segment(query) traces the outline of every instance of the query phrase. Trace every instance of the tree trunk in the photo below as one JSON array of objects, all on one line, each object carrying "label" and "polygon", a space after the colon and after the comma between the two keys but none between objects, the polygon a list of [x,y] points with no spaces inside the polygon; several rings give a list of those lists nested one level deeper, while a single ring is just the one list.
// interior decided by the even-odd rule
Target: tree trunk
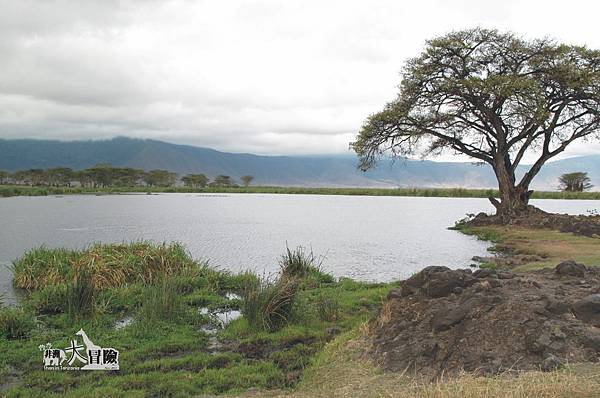
[{"label": "tree trunk", "polygon": [[507,221],[516,216],[525,212],[528,208],[529,197],[533,191],[528,191],[528,186],[516,185],[516,181],[514,173],[512,169],[508,155],[496,157],[493,168],[498,182],[500,200],[491,197],[489,199],[496,209],[498,215],[502,220]]}]

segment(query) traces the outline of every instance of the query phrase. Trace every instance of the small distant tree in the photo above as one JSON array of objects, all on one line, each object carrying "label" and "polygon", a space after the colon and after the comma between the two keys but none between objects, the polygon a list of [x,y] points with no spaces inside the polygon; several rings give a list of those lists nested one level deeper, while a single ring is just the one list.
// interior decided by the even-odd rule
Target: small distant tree
[{"label": "small distant tree", "polygon": [[248,187],[252,181],[253,181],[254,177],[250,175],[245,175],[241,177],[240,178],[242,182],[245,187]]},{"label": "small distant tree", "polygon": [[7,172],[2,170],[0,170],[0,185],[5,184],[10,176],[11,175]]},{"label": "small distant tree", "polygon": [[188,174],[181,179],[185,186],[196,188],[202,187],[201,188],[206,186],[209,180],[204,174]]},{"label": "small distant tree", "polygon": [[575,172],[571,173],[566,173],[560,176],[559,179],[560,184],[559,189],[568,192],[582,192],[589,189],[593,187],[591,181],[586,172]]},{"label": "small distant tree", "polygon": [[41,169],[30,169],[28,170],[22,171],[20,175],[24,183],[32,186],[36,186],[43,185],[48,183],[48,174],[45,170]]},{"label": "small distant tree", "polygon": [[210,185],[212,186],[223,187],[230,187],[234,185],[234,184],[230,176],[224,175],[218,175]]}]

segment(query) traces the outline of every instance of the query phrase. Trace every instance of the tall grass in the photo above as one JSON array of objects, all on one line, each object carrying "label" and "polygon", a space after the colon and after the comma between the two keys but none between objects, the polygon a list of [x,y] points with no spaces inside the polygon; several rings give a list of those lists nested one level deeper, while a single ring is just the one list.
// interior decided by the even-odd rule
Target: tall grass
[{"label": "tall grass", "polygon": [[180,286],[175,279],[166,276],[155,284],[144,289],[142,296],[139,314],[139,319],[147,325],[159,321],[168,321],[175,322],[181,319],[185,313],[185,305],[180,293]]},{"label": "tall grass", "polygon": [[312,284],[331,283],[335,281],[331,275],[322,271],[322,262],[323,258],[319,258],[315,256],[312,250],[308,251],[304,248],[300,246],[295,249],[291,250],[287,246],[285,254],[279,258],[280,278],[289,278],[308,279],[304,282],[311,282]]},{"label": "tall grass", "polygon": [[279,261],[281,276],[285,278],[292,277],[302,278],[308,275],[312,271],[318,271],[321,264],[316,261],[313,251],[307,252],[303,247],[299,247],[291,251],[287,246],[286,251],[281,257]]},{"label": "tall grass", "polygon": [[[280,271],[278,277],[272,281],[267,278],[259,278],[255,276],[247,279],[243,293],[242,312],[248,323],[254,329],[272,332],[280,329],[287,324],[296,316],[302,315],[298,310],[297,297],[300,290],[318,287],[325,283],[332,283],[336,280],[329,274],[322,272],[320,263],[312,251],[307,251],[302,246],[292,250],[288,247],[279,260]],[[333,320],[337,317],[337,302],[328,301],[322,303],[323,317]]]},{"label": "tall grass", "polygon": [[280,329],[291,321],[292,315],[299,284],[297,278],[280,278],[273,282],[263,279],[257,279],[248,283],[243,293],[242,312],[248,323],[254,329],[272,332]]},{"label": "tall grass", "polygon": [[35,326],[35,322],[32,316],[22,308],[9,308],[0,306],[0,335],[7,339],[21,339],[26,338]]},{"label": "tall grass", "polygon": [[93,275],[90,269],[86,267],[79,267],[76,271],[72,281],[67,286],[67,294],[66,294],[68,313],[71,318],[78,318],[82,316],[90,316],[94,314],[95,304],[96,288],[92,280],[93,279]]},{"label": "tall grass", "polygon": [[44,247],[37,248],[26,253],[19,259],[13,263],[14,285],[19,288],[30,290],[37,290],[50,285],[68,284],[73,280],[79,270],[89,270],[90,276],[90,283],[95,290],[101,290],[121,286],[127,283],[141,282],[151,284],[158,278],[170,275],[187,275],[192,276],[199,275],[202,267],[197,263],[193,261],[183,246],[177,243],[165,244],[154,244],[147,242],[137,242],[129,244],[96,244],[84,250],[51,249]]}]

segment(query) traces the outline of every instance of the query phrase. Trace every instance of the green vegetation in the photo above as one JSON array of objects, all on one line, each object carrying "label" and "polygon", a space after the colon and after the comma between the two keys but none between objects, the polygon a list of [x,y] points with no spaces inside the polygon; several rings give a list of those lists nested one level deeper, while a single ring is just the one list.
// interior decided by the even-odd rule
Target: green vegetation
[{"label": "green vegetation", "polygon": [[206,270],[206,264],[198,264],[191,259],[183,246],[176,243],[155,245],[149,242],[136,242],[129,244],[95,244],[84,250],[49,249],[42,247],[27,252],[13,264],[14,278],[15,287],[28,290],[38,290],[49,285],[59,285],[78,280],[76,276],[86,269],[90,273],[89,277],[93,288],[99,290],[121,286],[125,284],[139,282],[150,283],[165,276],[176,275],[196,276]]},{"label": "green vegetation", "polygon": [[[531,183],[546,163],[560,154],[574,142],[597,138],[600,127],[600,68],[600,51],[581,46],[559,43],[547,38],[531,40],[511,32],[503,32],[478,27],[449,33],[429,40],[420,54],[406,61],[402,71],[398,95],[379,112],[369,116],[351,146],[359,157],[359,168],[369,170],[385,153],[401,156],[441,154],[445,152],[460,153],[492,167],[500,189],[500,195],[489,198],[499,216],[506,220],[527,210]],[[535,147],[535,159],[530,166],[523,164],[523,157]],[[517,178],[519,167],[525,172]]]},{"label": "green vegetation", "polygon": [[[14,284],[25,292],[18,308],[0,308],[0,391],[8,397],[85,396],[189,396],[203,394],[241,393],[250,388],[269,389],[287,389],[296,384],[332,335],[354,329],[374,315],[392,285],[360,283],[347,279],[337,280],[319,270],[312,254],[301,249],[289,250],[280,260],[281,274],[270,282],[248,273],[236,275],[216,270],[193,260],[179,244],[136,243],[116,245],[93,245],[83,251],[41,248],[30,251],[14,263]],[[49,342],[55,347],[65,348],[81,327],[96,344],[119,349],[121,370],[116,372],[43,371],[39,345]],[[216,314],[239,309],[245,314],[214,333],[206,326],[215,324]],[[10,385],[3,385],[5,375]],[[260,298],[251,295],[258,291]]]},{"label": "green vegetation", "polygon": [[[261,193],[272,194],[334,195],[381,196],[435,197],[474,198],[485,198],[498,196],[498,191],[491,189],[437,188],[324,188],[257,186],[242,187],[208,186],[203,188],[185,187],[150,187],[146,186],[97,188],[83,187],[37,187],[10,185],[0,186],[0,197],[21,196],[36,196],[82,194],[117,194],[140,193],[246,193],[257,194]],[[531,197],[535,199],[565,199],[600,200],[600,192],[535,191]]]},{"label": "green vegetation", "polygon": [[[87,169],[75,170],[65,167],[59,167],[47,169],[37,169],[21,170],[11,173],[0,170],[0,186],[11,183],[17,187],[24,187],[39,188],[41,193],[46,188],[66,188],[71,188],[76,181],[79,187],[97,190],[109,188],[127,188],[132,191],[141,188],[167,188],[175,186],[178,180],[178,174],[167,170],[157,169],[147,171],[125,167],[115,167],[109,164],[103,163]],[[206,187],[210,179],[204,174],[187,174],[180,179],[184,186],[196,189]],[[213,187],[234,187],[238,186],[230,176],[219,175],[209,185]],[[245,187],[249,186],[254,177],[250,175],[245,175],[240,178]],[[0,190],[0,196],[12,196],[9,190]]]}]

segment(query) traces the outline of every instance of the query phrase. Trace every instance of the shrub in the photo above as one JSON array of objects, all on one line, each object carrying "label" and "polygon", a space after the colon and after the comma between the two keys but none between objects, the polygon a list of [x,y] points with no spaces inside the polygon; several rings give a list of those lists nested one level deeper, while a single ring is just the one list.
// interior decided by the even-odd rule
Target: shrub
[{"label": "shrub", "polygon": [[35,322],[32,316],[21,308],[0,308],[0,335],[7,339],[19,339],[26,338],[35,325]]},{"label": "shrub", "polygon": [[274,282],[257,279],[253,280],[249,280],[243,293],[242,312],[251,327],[258,330],[262,330],[272,332],[280,329],[288,323],[291,319],[298,288],[298,280],[294,278],[281,278]]}]

